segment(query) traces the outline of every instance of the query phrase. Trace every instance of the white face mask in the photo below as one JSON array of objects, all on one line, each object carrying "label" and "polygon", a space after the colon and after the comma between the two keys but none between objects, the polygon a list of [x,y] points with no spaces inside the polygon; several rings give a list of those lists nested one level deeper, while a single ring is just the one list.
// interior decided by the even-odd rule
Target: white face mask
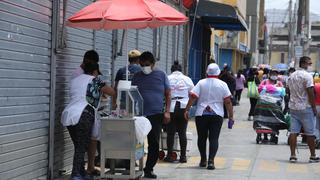
[{"label": "white face mask", "polygon": [[312,70],[312,66],[308,66],[307,69],[308,72],[312,72],[313,68]]},{"label": "white face mask", "polygon": [[152,71],[152,70],[151,66],[146,66],[142,67],[142,69],[143,73],[147,75],[151,73]]},{"label": "white face mask", "polygon": [[276,76],[270,76],[270,79],[275,81],[276,80],[279,78]]}]

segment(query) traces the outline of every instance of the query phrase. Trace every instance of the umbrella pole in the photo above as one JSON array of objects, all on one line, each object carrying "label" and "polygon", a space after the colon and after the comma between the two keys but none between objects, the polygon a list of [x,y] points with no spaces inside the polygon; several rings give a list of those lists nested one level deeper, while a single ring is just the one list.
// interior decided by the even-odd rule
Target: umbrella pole
[{"label": "umbrella pole", "polygon": [[125,50],[126,54],[125,53],[126,59],[125,57],[126,60],[126,81],[128,81],[128,75],[129,71],[128,66],[129,66],[128,51],[128,29],[123,30],[125,31],[124,37],[125,39],[125,44],[126,52]]}]

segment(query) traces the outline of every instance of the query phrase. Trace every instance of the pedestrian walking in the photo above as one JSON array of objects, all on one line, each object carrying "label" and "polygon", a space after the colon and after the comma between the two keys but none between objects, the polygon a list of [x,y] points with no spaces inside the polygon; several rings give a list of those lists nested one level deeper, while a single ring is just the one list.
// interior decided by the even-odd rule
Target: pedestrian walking
[{"label": "pedestrian walking", "polygon": [[[231,92],[231,100],[234,106],[235,104],[235,100],[234,96],[236,87],[236,82],[235,78],[230,70],[229,66],[226,64],[225,63],[224,68],[220,75],[219,74],[219,79],[223,81],[227,84],[228,87],[230,92]],[[226,107],[224,105],[224,118],[228,118],[228,115]]]},{"label": "pedestrian walking", "polygon": [[[160,70],[155,67],[155,59],[152,53],[148,52],[143,52],[140,57],[140,64],[143,70],[133,75],[132,84],[137,86],[143,98],[144,102],[144,114],[149,120],[152,126],[152,128],[147,137],[148,141],[148,154],[145,168],[144,169],[144,176],[147,178],[157,178],[156,174],[154,174],[153,169],[157,162],[159,157],[159,144],[160,134],[162,126],[163,121],[166,125],[170,120],[170,114],[171,94],[169,81],[167,76],[164,72]],[[165,103],[165,108],[162,107]],[[165,112],[162,110],[165,109]]]},{"label": "pedestrian walking", "polygon": [[256,76],[258,75],[257,68],[254,66],[250,69],[247,80],[248,82],[248,95],[250,102],[250,108],[248,116],[248,120],[251,121],[253,121],[253,118],[255,109],[258,99],[258,91],[257,86],[259,86],[260,82],[259,78]]},{"label": "pedestrian walking", "polygon": [[288,87],[288,79],[291,75],[294,71],[295,73],[295,68],[289,68],[287,78],[286,76],[285,82],[286,94],[284,98],[284,102],[285,106],[283,112],[286,116],[287,113],[289,113],[289,107],[290,93]]},{"label": "pedestrian walking", "polygon": [[314,86],[313,79],[312,75],[308,72],[312,66],[312,62],[310,57],[304,56],[300,58],[299,65],[299,69],[292,73],[288,80],[288,84],[290,95],[289,107],[291,115],[291,124],[289,140],[291,155],[289,160],[292,162],[297,162],[296,151],[297,136],[300,132],[302,127],[304,129],[304,133],[307,138],[307,142],[310,151],[310,155],[309,162],[319,162],[320,158],[316,156],[315,149],[315,127],[317,111],[315,103]]},{"label": "pedestrian walking", "polygon": [[[229,128],[232,128],[233,122],[233,108],[231,100],[231,94],[227,84],[219,79],[220,70],[218,65],[214,63],[208,65],[207,70],[207,78],[200,80],[194,88],[192,89],[190,98],[187,105],[185,112],[185,118],[188,119],[188,112],[192,104],[197,100],[196,119],[196,125],[198,136],[198,148],[201,156],[200,167],[206,167],[211,170],[215,168],[214,163],[214,159],[216,155],[218,148],[219,142],[218,142],[224,114],[223,109],[223,105],[225,105],[227,109],[229,116]],[[206,144],[209,137],[209,156],[206,155]]]},{"label": "pedestrian walking", "polygon": [[97,121],[96,116],[98,106],[101,94],[106,94],[111,96],[114,95],[114,89],[108,86],[102,81],[97,77],[99,73],[99,67],[97,63],[87,63],[83,66],[84,74],[72,79],[70,87],[70,101],[62,113],[61,122],[68,130],[74,145],[74,152],[73,165],[71,177],[71,180],[87,179],[89,180],[94,178],[84,170],[85,165],[84,156],[88,150],[94,128],[95,121]]},{"label": "pedestrian walking", "polygon": [[235,96],[236,104],[239,105],[241,97],[242,92],[244,88],[244,85],[246,81],[244,75],[242,73],[244,72],[241,70],[239,70],[235,78],[236,80]]},{"label": "pedestrian walking", "polygon": [[[279,71],[275,69],[271,69],[269,72],[268,79],[263,80],[260,84],[258,88],[258,92],[261,94],[269,94],[273,97],[274,97],[278,98],[281,103],[283,99],[285,94],[285,90],[283,89],[284,87],[281,81],[278,80]],[[276,139],[278,138],[275,136],[279,134],[279,130],[275,130],[276,132],[271,135],[271,142],[275,142],[275,138]],[[268,137],[267,133],[264,133],[264,141],[268,141]],[[275,102],[271,104],[274,104],[275,106],[280,103],[279,102]],[[269,110],[272,111],[272,109]]]},{"label": "pedestrian walking", "polygon": [[171,108],[170,106],[171,119],[169,123],[166,128],[167,132],[167,146],[168,152],[166,157],[163,161],[169,162],[173,162],[172,156],[174,141],[174,137],[176,132],[178,132],[180,145],[180,160],[179,158],[180,163],[187,163],[186,155],[187,141],[187,137],[186,133],[187,129],[188,119],[185,119],[184,114],[185,108],[188,102],[189,98],[190,91],[193,89],[194,85],[191,79],[187,76],[182,73],[182,68],[178,61],[175,61],[171,68],[171,73],[168,77],[171,89]]}]

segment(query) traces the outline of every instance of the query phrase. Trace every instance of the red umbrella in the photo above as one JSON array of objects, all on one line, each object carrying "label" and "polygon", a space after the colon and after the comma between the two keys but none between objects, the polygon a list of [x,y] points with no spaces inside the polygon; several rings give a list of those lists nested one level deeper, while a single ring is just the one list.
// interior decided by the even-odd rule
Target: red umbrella
[{"label": "red umbrella", "polygon": [[[71,27],[80,28],[94,29],[98,30],[101,29],[105,30],[120,29],[139,29],[148,27],[153,28],[170,25],[177,25],[184,24],[188,21],[187,17],[178,11],[166,4],[158,0],[100,0],[87,6],[69,18],[66,24]],[[125,31],[125,39],[127,40],[127,31]],[[128,79],[128,68],[127,71],[126,79]],[[127,46],[127,41],[126,41],[126,51],[128,51]]]},{"label": "red umbrella", "polygon": [[100,0],[87,6],[69,18],[67,24],[68,26],[80,28],[99,29],[111,30],[112,29],[138,29],[150,27],[151,28],[155,28],[160,26],[184,24],[188,21],[187,17],[178,11],[166,4],[160,1],[156,0]]}]

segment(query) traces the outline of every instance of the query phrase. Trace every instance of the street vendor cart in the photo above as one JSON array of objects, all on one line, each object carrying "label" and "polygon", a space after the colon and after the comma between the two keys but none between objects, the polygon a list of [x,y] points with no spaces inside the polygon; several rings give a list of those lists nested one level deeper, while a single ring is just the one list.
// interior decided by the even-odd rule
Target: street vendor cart
[{"label": "street vendor cart", "polygon": [[[139,142],[136,135],[135,116],[141,116],[143,113],[143,100],[137,88],[129,85],[123,89],[120,84],[118,89],[117,108],[116,112],[112,112],[110,116],[102,118],[101,119],[101,178],[114,179],[138,179],[142,176],[143,170],[143,163],[144,149],[143,142]],[[129,163],[129,168],[119,168],[115,165],[116,160],[126,160],[125,162]],[[105,173],[105,169],[106,159],[109,163],[109,170]],[[136,166],[136,161],[139,161],[137,168]]]}]

